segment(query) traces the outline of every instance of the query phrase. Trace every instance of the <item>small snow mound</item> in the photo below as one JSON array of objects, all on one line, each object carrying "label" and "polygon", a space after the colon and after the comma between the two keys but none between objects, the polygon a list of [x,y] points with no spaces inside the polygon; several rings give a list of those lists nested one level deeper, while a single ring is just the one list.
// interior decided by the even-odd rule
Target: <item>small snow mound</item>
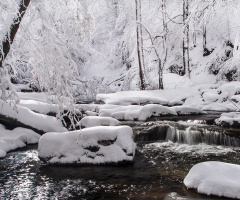
[{"label": "small snow mound", "polygon": [[227,127],[236,127],[234,128],[240,127],[240,112],[232,112],[228,113],[222,113],[220,117],[221,118],[216,119],[215,122],[217,125]]},{"label": "small snow mound", "polygon": [[136,145],[133,141],[133,132],[131,127],[125,126],[114,126],[110,127],[99,126],[95,127],[87,128],[81,130],[75,131],[58,133],[56,132],[50,132],[43,135],[40,139],[38,148],[39,152],[39,156],[41,160],[49,164],[103,164],[127,162],[132,162],[133,158],[134,158]]},{"label": "small snow mound", "polygon": [[150,104],[146,105],[141,109],[139,113],[138,120],[143,121],[144,121],[149,118],[155,116],[172,115],[177,115],[176,111],[175,111],[170,108],[164,106],[153,104]]},{"label": "small snow mound", "polygon": [[207,112],[205,112],[202,110],[198,108],[196,108],[189,106],[176,106],[171,108],[176,111],[178,115],[192,115],[203,114],[207,114]]},{"label": "small snow mound", "polygon": [[91,116],[87,116],[83,118],[82,118],[80,122],[79,123],[80,126],[85,128],[97,126],[116,126],[120,125],[120,122],[118,120],[111,117],[107,117]]},{"label": "small snow mound", "polygon": [[27,143],[28,144],[31,144],[38,143],[40,136],[40,135],[29,129],[23,128],[16,128],[12,130],[6,130],[4,126],[0,125],[0,158],[3,157],[5,157],[7,152],[18,148],[25,147]]},{"label": "small snow mound", "polygon": [[215,195],[221,197],[236,198],[240,199],[240,192],[239,194],[240,188],[239,182],[240,178],[240,166],[238,165],[220,162],[212,161],[208,162],[205,162],[197,164],[193,166],[184,180],[184,184],[189,188],[193,188],[197,189],[199,193],[201,193],[209,195]]}]

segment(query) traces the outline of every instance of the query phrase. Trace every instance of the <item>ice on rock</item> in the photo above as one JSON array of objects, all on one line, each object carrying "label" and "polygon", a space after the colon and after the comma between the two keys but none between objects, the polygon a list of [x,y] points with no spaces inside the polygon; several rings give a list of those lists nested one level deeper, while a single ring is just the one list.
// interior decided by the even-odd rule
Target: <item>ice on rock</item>
[{"label": "ice on rock", "polygon": [[111,117],[92,116],[87,116],[83,118],[82,118],[80,122],[79,123],[80,126],[85,128],[97,126],[116,126],[120,125],[120,122],[118,120]]},{"label": "ice on rock", "polygon": [[102,126],[95,127],[87,128],[80,130],[76,131],[57,133],[59,132],[49,132],[43,135],[40,139],[38,148],[39,152],[39,156],[41,160],[49,164],[111,164],[115,164],[123,162],[132,162],[135,154],[135,150],[136,146],[133,140],[133,132],[131,127],[125,126],[114,126],[110,127]]},{"label": "ice on rock", "polygon": [[208,161],[210,162],[205,162],[197,164],[193,166],[184,180],[184,183],[188,188],[192,188],[197,189],[198,192],[201,193],[209,195],[215,195],[221,197],[235,198],[240,199],[240,186],[239,182],[240,178],[240,166],[238,165],[220,162],[212,161]]}]

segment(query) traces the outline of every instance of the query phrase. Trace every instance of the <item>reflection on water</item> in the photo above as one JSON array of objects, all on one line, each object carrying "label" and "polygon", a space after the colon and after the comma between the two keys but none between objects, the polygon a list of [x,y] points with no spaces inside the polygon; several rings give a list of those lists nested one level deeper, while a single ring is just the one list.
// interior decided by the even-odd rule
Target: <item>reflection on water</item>
[{"label": "reflection on water", "polygon": [[195,191],[185,189],[183,184],[183,180],[190,168],[197,163],[208,160],[216,160],[240,164],[239,158],[240,154],[239,150],[227,147],[215,146],[201,145],[192,146],[184,144],[178,144],[170,142],[162,142],[164,143],[139,144],[134,164],[123,166],[47,166],[41,164],[38,158],[37,145],[31,146],[21,150],[9,153],[5,159],[0,160],[0,189],[1,199],[162,199],[166,200],[181,199],[224,199],[197,194]]}]

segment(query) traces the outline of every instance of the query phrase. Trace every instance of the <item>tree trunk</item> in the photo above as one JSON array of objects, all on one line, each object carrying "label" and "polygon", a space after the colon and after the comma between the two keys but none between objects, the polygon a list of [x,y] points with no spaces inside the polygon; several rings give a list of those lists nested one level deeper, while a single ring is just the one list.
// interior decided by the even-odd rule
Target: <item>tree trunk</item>
[{"label": "tree trunk", "polygon": [[190,77],[190,69],[189,52],[189,26],[187,22],[188,17],[189,13],[189,1],[187,0],[183,0],[183,24],[184,28],[183,45],[183,64],[184,72],[183,74],[189,77]]},{"label": "tree trunk", "polygon": [[2,43],[1,48],[2,46],[2,51],[0,51],[0,67],[2,67],[4,61],[10,50],[12,44],[14,40],[16,34],[18,30],[22,19],[30,3],[30,0],[21,0],[20,3],[18,16],[15,18],[11,26],[10,30],[6,35]]},{"label": "tree trunk", "polygon": [[[137,37],[137,52],[138,58],[139,72],[140,84],[140,88],[141,90],[145,90],[145,84],[143,70],[142,60],[141,47],[141,35],[140,26],[138,22],[137,24],[137,31],[136,29]],[[136,21],[139,22],[140,22],[140,3],[138,3],[138,0],[135,0],[136,6]]]},{"label": "tree trunk", "polygon": [[206,25],[203,25],[203,51],[205,51],[207,42],[206,39]]},{"label": "tree trunk", "polygon": [[166,15],[166,0],[162,0],[162,7],[161,5],[162,13],[162,17],[163,33],[163,42],[162,40],[163,56],[162,63],[159,67],[159,89],[164,89],[163,84],[163,70],[165,66],[165,64],[167,60],[167,56],[168,52],[167,47],[167,33],[168,29],[166,21],[167,21],[166,18],[167,18]]}]

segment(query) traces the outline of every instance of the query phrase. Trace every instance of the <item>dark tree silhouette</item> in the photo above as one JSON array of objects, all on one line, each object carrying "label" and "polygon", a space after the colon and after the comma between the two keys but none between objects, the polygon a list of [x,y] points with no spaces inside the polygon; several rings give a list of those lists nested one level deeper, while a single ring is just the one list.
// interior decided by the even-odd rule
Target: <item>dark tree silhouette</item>
[{"label": "dark tree silhouette", "polygon": [[18,30],[22,19],[30,3],[30,0],[21,0],[20,3],[18,16],[15,18],[10,28],[10,30],[6,35],[3,41],[2,40],[1,48],[2,46],[2,51],[0,51],[0,67],[2,67],[4,61],[10,50],[11,46],[11,45],[13,42],[16,34]]}]

